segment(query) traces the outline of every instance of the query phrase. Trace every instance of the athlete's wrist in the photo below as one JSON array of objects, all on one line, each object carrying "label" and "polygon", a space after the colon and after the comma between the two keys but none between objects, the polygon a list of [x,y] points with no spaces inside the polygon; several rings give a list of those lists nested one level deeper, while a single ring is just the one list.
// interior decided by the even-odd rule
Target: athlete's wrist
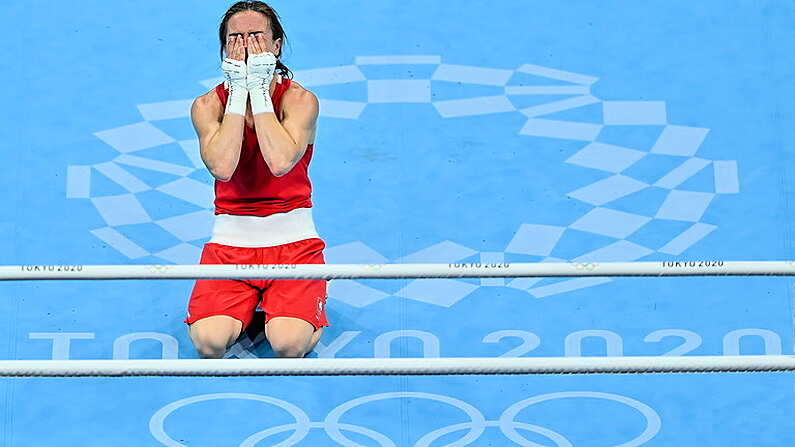
[{"label": "athlete's wrist", "polygon": [[249,90],[249,94],[251,102],[252,112],[253,115],[264,113],[275,113],[270,94],[270,82],[267,85],[259,86]]},{"label": "athlete's wrist", "polygon": [[270,95],[270,85],[274,74],[276,63],[276,58],[272,53],[268,52],[249,55],[247,62],[247,76],[246,81],[251,100],[253,114],[270,113],[274,112],[272,101]]},{"label": "athlete's wrist", "polygon": [[246,83],[246,65],[244,61],[228,58],[222,62],[222,70],[226,79],[229,93],[226,106],[225,113],[232,114],[245,115],[246,103],[248,96],[248,91]]},{"label": "athlete's wrist", "polygon": [[247,89],[237,86],[230,82],[229,87],[229,94],[226,105],[225,113],[230,114],[245,115],[246,107],[246,103],[249,95]]}]

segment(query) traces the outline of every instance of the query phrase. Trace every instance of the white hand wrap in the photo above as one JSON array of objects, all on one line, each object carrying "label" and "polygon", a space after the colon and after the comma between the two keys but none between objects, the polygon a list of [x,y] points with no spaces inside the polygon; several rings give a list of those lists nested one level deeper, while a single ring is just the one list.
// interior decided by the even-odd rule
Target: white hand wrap
[{"label": "white hand wrap", "polygon": [[227,57],[222,63],[221,67],[227,81],[229,89],[229,95],[227,101],[225,113],[230,114],[234,114],[245,115],[248,92],[246,84],[246,75],[247,73],[245,61],[235,60]]},{"label": "white hand wrap", "polygon": [[274,112],[273,106],[270,94],[270,86],[274,73],[276,65],[276,59],[274,55],[268,52],[257,54],[249,54],[247,63],[248,67],[247,86],[250,95],[252,108],[252,113],[255,115],[263,113]]}]

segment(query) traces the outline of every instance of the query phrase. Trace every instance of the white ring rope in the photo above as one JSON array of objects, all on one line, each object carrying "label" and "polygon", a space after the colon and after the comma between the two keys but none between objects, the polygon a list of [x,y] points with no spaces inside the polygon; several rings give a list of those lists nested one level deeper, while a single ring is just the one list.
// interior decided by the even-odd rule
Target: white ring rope
[{"label": "white ring rope", "polygon": [[117,377],[140,376],[280,376],[421,375],[574,374],[700,373],[707,372],[770,372],[795,371],[795,355],[744,356],[636,357],[566,357],[512,358],[359,358],[337,359],[270,359],[164,360],[72,360],[56,361],[38,360],[30,361],[22,360],[0,361],[0,377]]},{"label": "white ring rope", "polygon": [[655,262],[611,262],[607,263],[585,262],[557,263],[465,263],[439,264],[270,264],[240,265],[236,264],[216,265],[30,265],[0,266],[0,280],[105,280],[128,279],[346,279],[381,278],[458,278],[513,277],[574,277],[595,276],[602,277],[637,276],[795,276],[795,261],[659,261]]},{"label": "white ring rope", "polygon": [[[488,374],[581,374],[638,373],[750,372],[795,371],[795,356],[768,356],[631,357],[469,358],[373,359],[253,359],[191,360],[128,360],[0,361],[0,377],[161,376],[260,376],[283,375],[431,375]],[[631,276],[795,276],[795,261],[757,261],[751,262],[729,261],[661,261],[657,262],[596,263],[392,264],[282,264],[242,265],[29,265],[0,267],[0,280],[56,280],[167,279],[248,279],[259,278],[282,279],[431,278]]]}]

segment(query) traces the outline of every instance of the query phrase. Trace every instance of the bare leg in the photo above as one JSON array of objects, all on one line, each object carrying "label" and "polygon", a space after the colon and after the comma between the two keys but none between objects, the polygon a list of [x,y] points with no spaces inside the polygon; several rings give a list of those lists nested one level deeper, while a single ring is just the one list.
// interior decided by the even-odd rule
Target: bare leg
[{"label": "bare leg", "polygon": [[242,322],[232,317],[219,315],[205,318],[197,321],[190,325],[189,330],[189,334],[199,355],[203,358],[222,358],[227,348],[233,344],[240,334],[242,330]]},{"label": "bare leg", "polygon": [[323,328],[322,327],[316,330],[315,330],[313,334],[309,344],[307,348],[307,354],[313,351],[318,342],[321,337],[323,332]]},{"label": "bare leg", "polygon": [[322,328],[316,331],[312,325],[306,321],[301,319],[289,317],[274,317],[265,326],[265,333],[274,351],[278,357],[300,358],[303,357],[313,349],[317,343],[322,333]]}]

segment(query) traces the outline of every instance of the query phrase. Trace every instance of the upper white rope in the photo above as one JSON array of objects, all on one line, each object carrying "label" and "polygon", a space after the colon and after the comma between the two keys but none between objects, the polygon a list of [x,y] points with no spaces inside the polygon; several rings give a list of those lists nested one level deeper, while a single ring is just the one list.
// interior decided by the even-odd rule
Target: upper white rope
[{"label": "upper white rope", "polygon": [[210,265],[30,265],[0,266],[0,280],[72,280],[157,279],[352,279],[377,278],[459,278],[512,277],[574,277],[597,276],[605,277],[634,276],[795,276],[795,261],[660,261],[655,262],[631,262],[511,263],[394,264],[302,264]]},{"label": "upper white rope", "polygon": [[76,360],[0,361],[0,377],[115,377],[138,376],[270,376],[285,375],[298,376],[383,375],[482,375],[505,374],[579,374],[757,372],[795,371],[795,355],[772,355],[768,356],[707,356],[657,357],[559,357],[537,358],[369,358],[325,359],[254,359],[184,360]]}]

